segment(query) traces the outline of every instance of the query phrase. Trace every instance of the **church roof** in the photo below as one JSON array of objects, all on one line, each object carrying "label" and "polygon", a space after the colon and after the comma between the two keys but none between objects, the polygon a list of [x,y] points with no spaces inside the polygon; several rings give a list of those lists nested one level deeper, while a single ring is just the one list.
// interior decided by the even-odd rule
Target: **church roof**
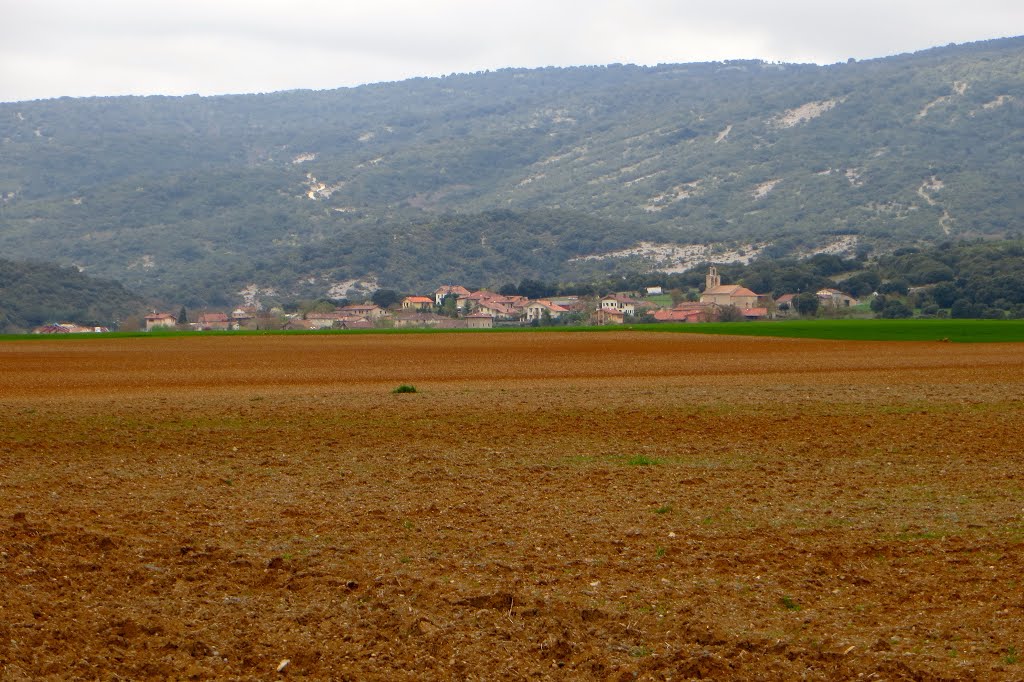
[{"label": "church roof", "polygon": [[738,284],[732,284],[730,285],[720,285],[707,290],[703,293],[706,295],[728,295],[732,297],[749,296],[757,296],[756,293]]}]

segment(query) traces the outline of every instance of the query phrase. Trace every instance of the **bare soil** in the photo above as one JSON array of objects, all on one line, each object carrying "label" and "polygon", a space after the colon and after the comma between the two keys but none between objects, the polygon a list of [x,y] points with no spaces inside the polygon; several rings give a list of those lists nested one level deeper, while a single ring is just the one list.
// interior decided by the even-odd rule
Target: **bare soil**
[{"label": "bare soil", "polygon": [[[755,679],[1011,680],[1024,678],[1024,447],[1024,347],[1009,344],[857,343],[616,332],[49,340],[0,344],[0,679],[128,679]],[[398,384],[413,384],[418,393],[392,394]]]}]

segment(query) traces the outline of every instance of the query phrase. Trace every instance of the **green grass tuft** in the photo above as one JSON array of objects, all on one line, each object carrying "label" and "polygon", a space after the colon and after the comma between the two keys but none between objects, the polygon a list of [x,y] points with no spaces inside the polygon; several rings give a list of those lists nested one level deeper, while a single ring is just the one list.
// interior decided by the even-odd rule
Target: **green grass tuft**
[{"label": "green grass tuft", "polygon": [[660,464],[660,461],[641,455],[635,455],[627,460],[627,465],[632,466],[656,466]]},{"label": "green grass tuft", "polygon": [[412,385],[407,384],[403,384],[392,390],[392,393],[398,394],[411,393],[418,393],[417,389]]}]

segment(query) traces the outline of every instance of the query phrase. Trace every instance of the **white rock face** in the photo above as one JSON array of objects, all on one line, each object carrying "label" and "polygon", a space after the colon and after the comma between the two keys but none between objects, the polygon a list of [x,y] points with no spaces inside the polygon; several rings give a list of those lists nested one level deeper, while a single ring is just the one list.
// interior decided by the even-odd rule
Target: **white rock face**
[{"label": "white rock face", "polygon": [[703,262],[711,261],[721,263],[733,262],[746,264],[758,256],[770,243],[752,243],[735,246],[727,246],[723,244],[671,244],[647,242],[641,242],[634,246],[621,250],[599,254],[594,254],[571,259],[569,261],[598,261],[636,257],[649,261],[654,269],[662,272],[673,273],[684,272]]},{"label": "white rock face", "polygon": [[775,118],[772,122],[776,127],[785,128],[789,128],[814,119],[829,111],[845,100],[840,99],[825,100],[807,103],[793,109],[788,110],[781,115]]}]

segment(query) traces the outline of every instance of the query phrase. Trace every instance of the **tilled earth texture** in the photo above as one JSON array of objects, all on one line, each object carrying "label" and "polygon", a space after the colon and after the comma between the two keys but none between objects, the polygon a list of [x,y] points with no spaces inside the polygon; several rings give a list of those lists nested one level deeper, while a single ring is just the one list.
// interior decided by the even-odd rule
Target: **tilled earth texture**
[{"label": "tilled earth texture", "polygon": [[625,332],[44,340],[0,343],[0,678],[7,680],[251,679],[386,680],[599,679],[1021,680],[1024,668],[1024,348],[1013,344],[885,343],[736,338]]}]

